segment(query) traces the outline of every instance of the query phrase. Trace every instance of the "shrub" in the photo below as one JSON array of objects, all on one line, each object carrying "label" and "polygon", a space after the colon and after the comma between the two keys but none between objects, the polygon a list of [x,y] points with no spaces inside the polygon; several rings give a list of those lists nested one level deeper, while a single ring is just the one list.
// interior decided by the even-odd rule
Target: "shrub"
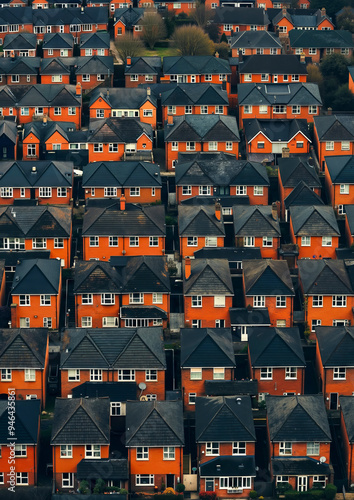
[{"label": "shrub", "polygon": [[300,496],[300,493],[296,491],[290,490],[284,492],[285,498],[287,500],[298,500]]},{"label": "shrub", "polygon": [[215,491],[201,491],[199,494],[199,498],[203,500],[216,500],[217,496]]},{"label": "shrub", "polygon": [[258,496],[257,492],[255,490],[251,490],[249,494],[249,498],[254,499],[256,499]]},{"label": "shrub", "polygon": [[331,484],[327,484],[327,485],[325,488],[324,492],[326,500],[334,500],[335,497],[337,492],[337,488],[335,485]]},{"label": "shrub", "polygon": [[106,489],[106,485],[103,479],[99,478],[96,482],[95,486],[93,490],[93,493],[96,494],[100,494],[104,493],[105,489]]},{"label": "shrub", "polygon": [[175,490],[171,487],[167,487],[163,492],[164,495],[168,494],[170,495],[174,495],[176,494]]},{"label": "shrub", "polygon": [[185,485],[182,483],[178,483],[176,486],[176,492],[181,493],[183,493],[185,490]]},{"label": "shrub", "polygon": [[83,479],[80,483],[79,490],[80,493],[85,495],[90,493],[89,486],[89,485],[88,481],[84,480]]},{"label": "shrub", "polygon": [[289,491],[293,490],[293,489],[290,483],[286,482],[282,483],[278,483],[276,488],[277,492],[281,494],[287,491]]}]

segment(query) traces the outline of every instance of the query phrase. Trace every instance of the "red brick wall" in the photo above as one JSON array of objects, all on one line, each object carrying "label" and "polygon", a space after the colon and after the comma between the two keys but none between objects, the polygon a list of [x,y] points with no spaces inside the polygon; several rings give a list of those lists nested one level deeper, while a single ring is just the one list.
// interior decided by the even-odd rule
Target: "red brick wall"
[{"label": "red brick wall", "polygon": [[[196,393],[197,397],[203,396],[207,395],[205,391],[205,380],[213,380],[213,368],[202,368],[202,380],[190,380],[190,368],[181,368],[181,383],[183,395],[184,411],[195,411],[195,405],[189,404],[189,393]],[[229,368],[225,368],[225,380],[233,380],[233,369]]]}]

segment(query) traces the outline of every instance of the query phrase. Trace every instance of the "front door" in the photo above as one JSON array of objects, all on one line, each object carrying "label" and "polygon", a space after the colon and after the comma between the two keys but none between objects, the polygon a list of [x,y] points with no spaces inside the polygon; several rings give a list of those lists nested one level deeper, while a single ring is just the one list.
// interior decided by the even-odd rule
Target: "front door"
[{"label": "front door", "polygon": [[166,484],[167,488],[174,488],[175,486],[175,475],[173,474],[167,474],[167,482]]},{"label": "front door", "polygon": [[337,410],[338,406],[338,393],[330,393],[330,410]]},{"label": "front door", "polygon": [[206,479],[205,482],[205,490],[208,491],[214,491],[214,479]]},{"label": "front door", "polygon": [[298,478],[297,491],[301,492],[303,491],[307,491],[307,476],[299,476]]},{"label": "front door", "polygon": [[247,326],[241,326],[241,342],[247,342],[248,340]]}]

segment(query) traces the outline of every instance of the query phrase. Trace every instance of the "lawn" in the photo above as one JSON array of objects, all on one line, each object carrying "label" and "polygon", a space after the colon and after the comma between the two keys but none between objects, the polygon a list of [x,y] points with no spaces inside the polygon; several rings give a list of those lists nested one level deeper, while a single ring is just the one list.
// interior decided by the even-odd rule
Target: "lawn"
[{"label": "lawn", "polygon": [[178,55],[178,52],[176,48],[172,47],[156,47],[154,50],[146,49],[143,51],[142,56],[158,56],[162,57],[169,56],[173,56]]}]

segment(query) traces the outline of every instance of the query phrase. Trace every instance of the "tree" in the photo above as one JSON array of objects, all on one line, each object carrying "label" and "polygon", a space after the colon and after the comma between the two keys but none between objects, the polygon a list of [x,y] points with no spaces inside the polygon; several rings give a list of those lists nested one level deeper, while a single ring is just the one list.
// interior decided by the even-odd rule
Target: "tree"
[{"label": "tree", "polygon": [[205,31],[208,35],[211,40],[215,43],[219,42],[220,36],[218,25],[216,23],[210,22],[210,24],[209,22],[205,28]]},{"label": "tree", "polygon": [[173,40],[175,45],[179,52],[181,56],[192,55],[212,55],[214,51],[214,45],[206,33],[200,28],[196,26],[182,26],[176,30],[173,36]]},{"label": "tree", "polygon": [[354,111],[354,104],[353,95],[348,88],[346,84],[344,84],[337,89],[333,96],[332,100],[331,105],[334,111]]},{"label": "tree", "polygon": [[332,0],[310,0],[310,8],[313,9],[319,9],[326,8],[326,11],[327,15],[334,18],[336,13],[337,12],[347,4],[347,1],[343,0],[336,0],[335,2]]},{"label": "tree", "polygon": [[352,8],[348,6],[349,7],[344,7],[342,13],[337,16],[336,21],[337,28],[340,29],[347,30],[353,33],[354,31],[354,12]]},{"label": "tree", "polygon": [[214,50],[218,53],[220,58],[223,59],[228,60],[229,56],[230,48],[228,44],[224,42],[220,43],[216,43],[214,46]]},{"label": "tree", "polygon": [[149,47],[151,49],[153,49],[157,41],[161,39],[166,37],[167,32],[165,24],[163,20],[160,15],[156,12],[147,12],[141,21],[142,31],[142,37],[144,41]]},{"label": "tree", "polygon": [[320,65],[320,69],[323,76],[325,80],[328,78],[335,77],[337,80],[339,85],[346,83],[348,78],[348,69],[347,71],[348,62],[347,58],[341,54],[335,53],[325,57]]},{"label": "tree", "polygon": [[138,38],[133,38],[133,36],[129,34],[120,37],[116,42],[116,48],[118,52],[119,56],[122,60],[125,65],[127,57],[136,57],[140,55],[143,51],[144,47],[142,41]]},{"label": "tree", "polygon": [[212,15],[211,10],[206,8],[205,4],[200,2],[198,2],[195,9],[194,10],[191,15],[191,18],[196,22],[197,26],[202,27],[200,28],[205,28],[209,20],[211,19]]},{"label": "tree", "polygon": [[307,65],[307,69],[308,75],[307,81],[310,83],[315,83],[319,85],[321,85],[323,81],[323,77],[319,68],[317,65],[311,63]]}]

